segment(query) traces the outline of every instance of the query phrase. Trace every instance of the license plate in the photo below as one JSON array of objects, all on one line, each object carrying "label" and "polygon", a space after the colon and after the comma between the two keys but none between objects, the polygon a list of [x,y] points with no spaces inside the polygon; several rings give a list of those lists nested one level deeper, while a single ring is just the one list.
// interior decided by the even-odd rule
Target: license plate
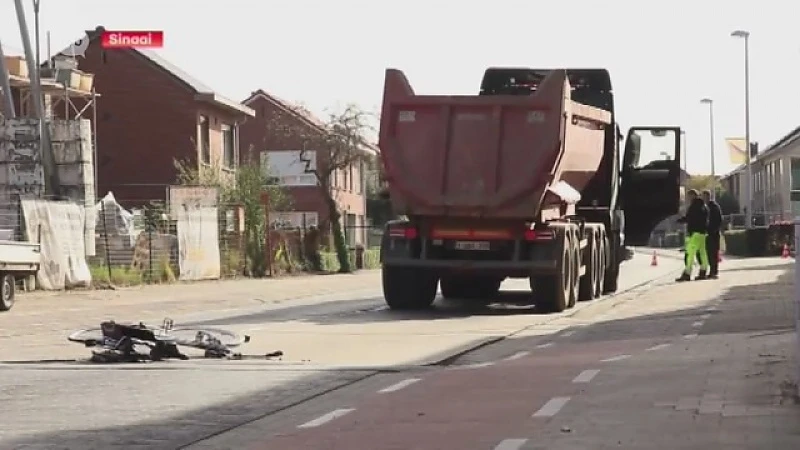
[{"label": "license plate", "polygon": [[466,250],[470,251],[474,250],[485,251],[490,251],[490,242],[486,241],[455,241],[455,250]]}]

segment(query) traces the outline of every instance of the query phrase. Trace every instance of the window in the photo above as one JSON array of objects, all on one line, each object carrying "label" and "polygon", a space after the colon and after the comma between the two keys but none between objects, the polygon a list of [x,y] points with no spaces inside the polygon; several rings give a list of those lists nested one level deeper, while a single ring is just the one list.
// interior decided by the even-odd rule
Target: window
[{"label": "window", "polygon": [[223,152],[222,150],[223,165],[227,168],[236,168],[236,158],[235,143],[236,145],[235,133],[236,127],[224,124],[221,127],[222,140]]},{"label": "window", "polygon": [[279,150],[277,151],[266,151],[261,153],[261,166],[267,176],[271,178],[271,183],[286,186],[315,186],[319,184],[315,174],[310,172],[317,169],[316,160],[316,151],[312,150],[299,151],[293,150]]},{"label": "window", "polygon": [[204,115],[200,115],[200,126],[199,124],[200,131],[199,142],[201,157],[201,161],[206,164],[211,164],[210,145],[210,129],[209,118]]},{"label": "window", "polygon": [[791,158],[790,181],[790,193],[791,209],[794,216],[800,215],[800,158]]}]

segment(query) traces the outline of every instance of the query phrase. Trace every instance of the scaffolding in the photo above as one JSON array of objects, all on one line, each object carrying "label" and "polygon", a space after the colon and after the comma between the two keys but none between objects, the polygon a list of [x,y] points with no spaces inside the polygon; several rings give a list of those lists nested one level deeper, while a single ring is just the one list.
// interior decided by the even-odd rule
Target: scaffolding
[{"label": "scaffolding", "polygon": [[[40,80],[42,94],[49,99],[49,106],[45,112],[47,117],[51,119],[63,112],[63,120],[77,120],[83,118],[90,119],[91,126],[93,169],[95,195],[97,195],[98,180],[97,143],[97,102],[100,95],[93,86],[91,92],[74,88],[52,79],[44,78]],[[18,117],[29,117],[35,113],[34,96],[31,86],[31,79],[9,74],[9,83],[12,90],[17,90],[19,94],[19,106]]]}]

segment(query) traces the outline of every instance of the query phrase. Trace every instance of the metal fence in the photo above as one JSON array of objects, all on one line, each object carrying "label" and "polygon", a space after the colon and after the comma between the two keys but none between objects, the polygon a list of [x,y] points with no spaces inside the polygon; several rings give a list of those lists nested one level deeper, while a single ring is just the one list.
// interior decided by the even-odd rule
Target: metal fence
[{"label": "metal fence", "polygon": [[[773,212],[757,212],[752,214],[753,226],[757,227],[768,226],[774,223],[790,221],[794,220],[795,214],[791,211]],[[747,228],[746,223],[746,215],[742,213],[738,214],[725,215],[724,219],[728,229],[742,229]]]},{"label": "metal fence", "polygon": [[[94,229],[85,234],[87,260],[93,280],[100,282],[106,281],[118,285],[170,282],[180,278],[180,248],[178,236],[178,219],[173,217],[163,201],[116,199],[112,202],[100,201],[94,205],[84,205],[88,224],[94,224]],[[267,266],[267,275],[306,270],[338,270],[332,236],[313,227],[294,227],[274,224],[263,237],[249,237],[258,240]],[[237,205],[218,205],[214,221],[217,228],[221,278],[229,278],[263,274],[249,266],[254,257],[253,243],[247,244],[244,207]],[[382,231],[382,227],[352,226],[343,229],[353,267],[367,267],[376,265]],[[0,200],[0,239],[38,242],[41,236],[29,236],[25,233],[24,220],[19,197]],[[271,249],[272,260],[266,257],[267,243]]]},{"label": "metal fence", "polygon": [[[181,249],[178,243],[178,219],[172,216],[163,201],[139,201],[127,199],[117,199],[117,203],[101,202],[96,211],[96,220],[94,252],[88,259],[93,278],[110,278],[116,283],[155,282],[169,282],[180,277],[179,257]],[[220,274],[222,278],[242,276],[246,269],[244,258],[244,243],[240,229],[241,216],[236,205],[218,205],[218,215],[212,219],[219,233]],[[121,205],[138,205],[128,209]],[[205,226],[200,218],[199,228]]]}]

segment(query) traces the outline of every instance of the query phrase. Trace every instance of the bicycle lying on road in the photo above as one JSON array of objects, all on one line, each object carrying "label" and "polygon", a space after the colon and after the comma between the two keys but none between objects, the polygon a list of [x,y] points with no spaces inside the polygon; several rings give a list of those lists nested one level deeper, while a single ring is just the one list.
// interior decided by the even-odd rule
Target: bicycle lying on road
[{"label": "bicycle lying on road", "polygon": [[68,341],[80,343],[92,349],[92,362],[122,362],[161,361],[167,359],[190,359],[185,354],[181,353],[178,347],[187,347],[204,350],[206,358],[218,358],[241,359],[241,354],[232,352],[234,348],[250,341],[250,337],[227,330],[215,328],[183,327],[173,328],[173,320],[166,318],[160,328],[151,327],[144,324],[120,324],[112,320],[101,323],[100,327],[76,331],[68,337]]}]

